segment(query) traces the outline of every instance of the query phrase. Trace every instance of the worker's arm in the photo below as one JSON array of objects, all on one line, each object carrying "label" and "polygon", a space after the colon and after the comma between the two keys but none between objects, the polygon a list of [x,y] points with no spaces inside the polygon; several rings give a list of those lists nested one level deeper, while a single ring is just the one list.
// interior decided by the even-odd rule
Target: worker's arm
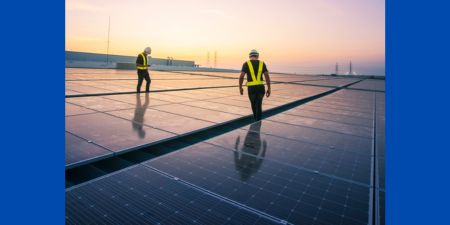
[{"label": "worker's arm", "polygon": [[241,72],[239,79],[239,86],[240,94],[243,95],[243,87],[242,87],[244,79],[245,73],[246,72]]},{"label": "worker's arm", "polygon": [[269,97],[271,93],[271,83],[269,75],[269,72],[267,71],[263,73],[265,74],[264,75],[266,82],[268,88],[266,92],[266,96]]}]

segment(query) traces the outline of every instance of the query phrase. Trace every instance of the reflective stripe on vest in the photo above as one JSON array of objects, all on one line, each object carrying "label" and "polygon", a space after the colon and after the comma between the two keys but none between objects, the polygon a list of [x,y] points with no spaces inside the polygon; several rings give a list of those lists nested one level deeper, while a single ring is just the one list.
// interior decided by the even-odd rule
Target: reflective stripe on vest
[{"label": "reflective stripe on vest", "polygon": [[250,74],[252,78],[252,81],[247,82],[246,85],[247,86],[263,85],[264,84],[262,80],[261,82],[261,78],[263,67],[264,62],[263,61],[259,61],[258,73],[256,77],[255,74],[253,66],[250,60],[247,62],[249,68]]},{"label": "reflective stripe on vest", "polygon": [[143,65],[145,66],[137,66],[137,69],[146,70],[148,69],[147,64],[148,66],[147,61],[147,56],[146,58],[142,52],[140,55],[143,59]]}]

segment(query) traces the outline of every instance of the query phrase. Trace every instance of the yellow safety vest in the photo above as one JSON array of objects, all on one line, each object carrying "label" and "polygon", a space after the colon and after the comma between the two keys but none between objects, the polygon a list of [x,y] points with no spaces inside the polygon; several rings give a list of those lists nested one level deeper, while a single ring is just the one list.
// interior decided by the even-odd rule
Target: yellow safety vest
[{"label": "yellow safety vest", "polygon": [[147,64],[148,66],[147,61],[147,57],[145,57],[145,56],[142,52],[140,55],[143,59],[143,65],[145,66],[137,66],[137,69],[146,70],[148,69]]},{"label": "yellow safety vest", "polygon": [[262,72],[263,70],[263,66],[264,62],[259,60],[259,64],[258,73],[256,77],[255,74],[253,66],[250,60],[247,62],[249,68],[250,74],[252,78],[252,81],[247,82],[246,85],[247,86],[263,85],[264,83],[261,79]]}]

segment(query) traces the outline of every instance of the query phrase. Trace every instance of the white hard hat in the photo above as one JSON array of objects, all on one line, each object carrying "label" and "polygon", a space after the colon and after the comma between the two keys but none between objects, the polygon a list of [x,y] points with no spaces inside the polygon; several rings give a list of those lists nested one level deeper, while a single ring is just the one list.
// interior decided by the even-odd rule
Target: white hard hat
[{"label": "white hard hat", "polygon": [[259,52],[255,49],[252,49],[249,54],[249,56],[259,56]]},{"label": "white hard hat", "polygon": [[151,52],[151,48],[150,47],[146,47],[144,50],[145,53],[150,54]]}]

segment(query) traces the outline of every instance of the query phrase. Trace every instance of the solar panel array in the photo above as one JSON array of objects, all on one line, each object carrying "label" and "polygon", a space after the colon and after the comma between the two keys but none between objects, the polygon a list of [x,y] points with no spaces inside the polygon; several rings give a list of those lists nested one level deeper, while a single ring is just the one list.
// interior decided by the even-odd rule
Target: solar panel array
[{"label": "solar panel array", "polygon": [[[66,190],[66,224],[306,224],[371,224],[373,216],[384,220],[384,93],[343,89],[263,120],[128,168],[70,188]],[[66,167],[74,166],[103,158],[139,147],[169,140],[180,135],[193,132],[251,114],[247,97],[239,95],[236,87],[195,90],[169,91],[185,86],[176,79],[189,79],[201,76],[209,80],[219,80],[214,85],[221,85],[220,80],[211,76],[233,77],[230,73],[208,73],[188,74],[161,72],[153,82],[156,87],[164,79],[174,79],[174,84],[165,92],[136,95],[129,94],[66,98]],[[333,89],[319,86],[341,86],[357,81],[353,78],[330,78],[319,76],[277,75],[272,76],[282,82],[297,82],[273,84],[272,97],[265,98],[263,107],[266,110]],[[98,70],[86,70],[86,75],[81,75],[81,69],[67,69],[67,80],[94,80],[133,76],[130,71],[121,76],[122,71]],[[115,80],[114,87],[128,84],[123,81]],[[104,88],[96,81],[92,81],[94,88]],[[198,84],[194,78],[190,84],[194,87]],[[225,78],[235,84],[237,80]],[[379,209],[373,214],[373,206]],[[375,191],[378,197],[372,198]]]}]

